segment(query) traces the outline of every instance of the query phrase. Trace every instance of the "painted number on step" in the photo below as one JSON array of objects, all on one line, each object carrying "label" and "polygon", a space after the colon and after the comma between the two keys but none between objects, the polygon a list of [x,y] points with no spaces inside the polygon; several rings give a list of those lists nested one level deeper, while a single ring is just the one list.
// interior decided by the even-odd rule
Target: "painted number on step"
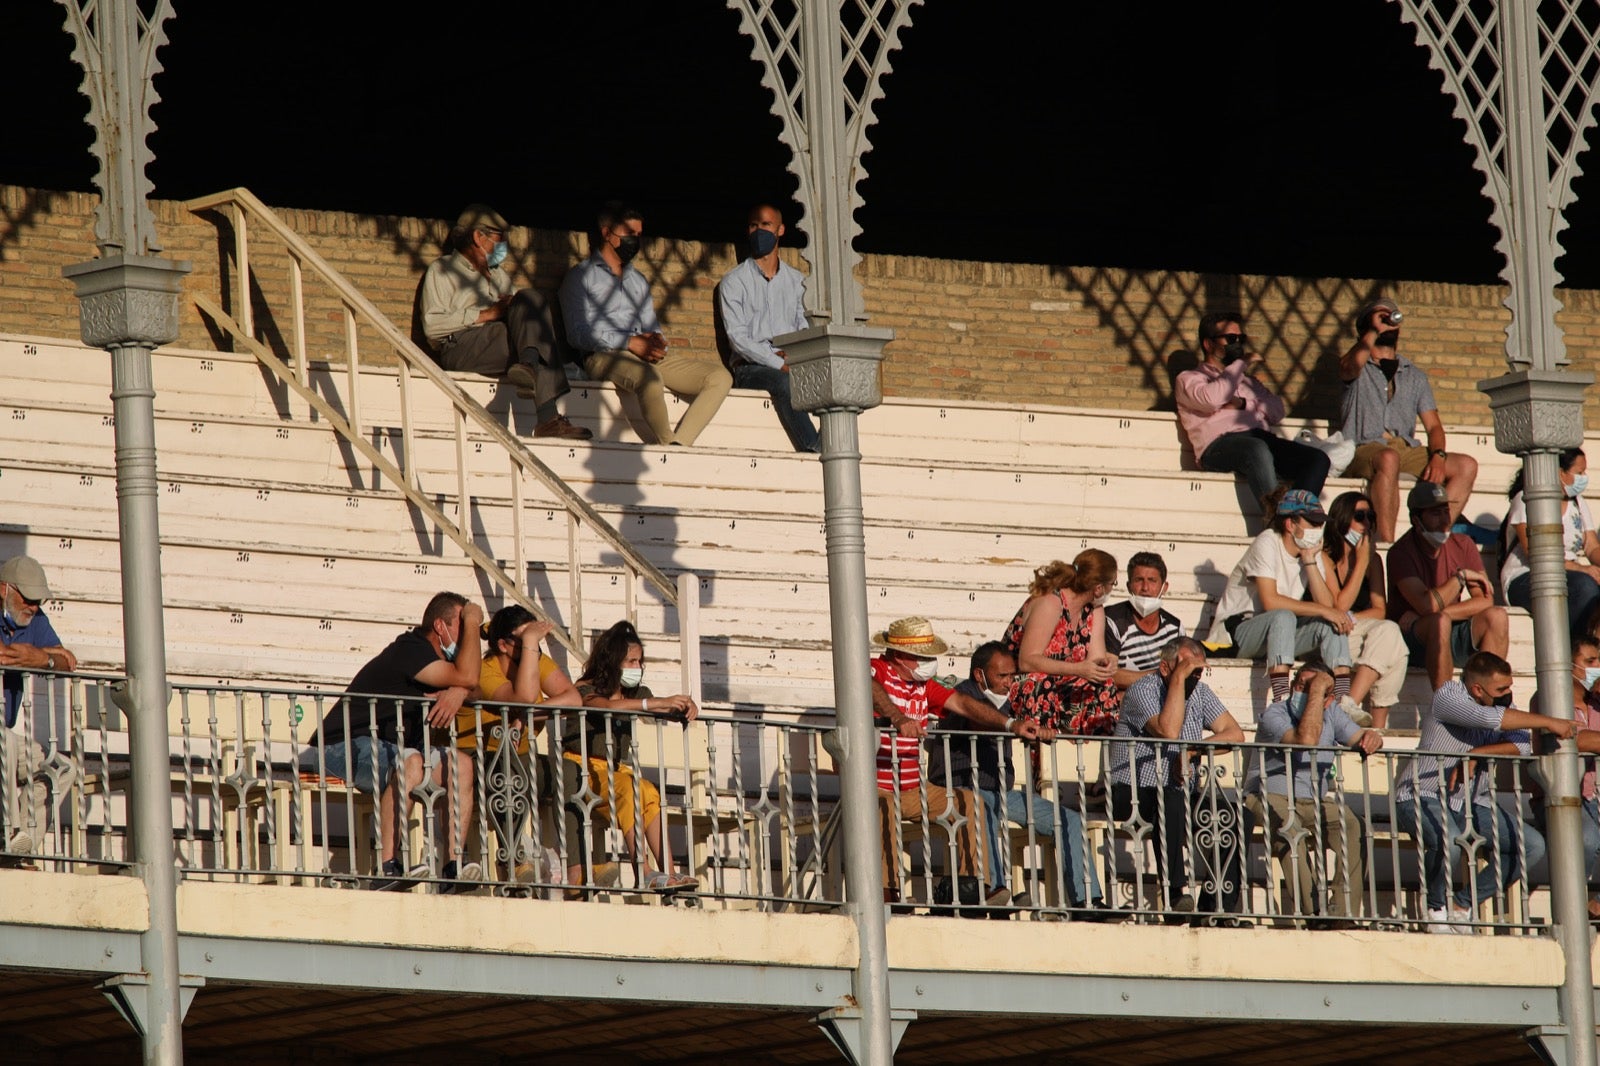
[{"label": "painted number on step", "polygon": [[58,549],[63,550],[70,550],[73,546],[73,542],[71,538],[67,537],[63,537],[58,540]]},{"label": "painted number on step", "polygon": [[346,496],[345,506],[349,509],[353,509],[358,508],[360,502],[358,498],[351,496]]},{"label": "painted number on step", "polygon": [[947,416],[947,411],[944,409],[939,409],[938,414],[939,419],[945,419]]},{"label": "painted number on step", "polygon": [[428,574],[428,564],[424,563],[416,563],[413,571],[415,575],[424,576]]},{"label": "painted number on step", "polygon": [[1109,483],[1107,477],[1102,476],[1098,478],[1100,487],[1107,487]]},{"label": "painted number on step", "polygon": [[770,399],[762,401],[764,410],[771,410],[771,403]]},{"label": "painted number on step", "polygon": [[79,486],[92,486],[94,482],[94,476],[85,474],[80,476],[79,481]]},{"label": "painted number on step", "polygon": [[331,631],[333,627],[332,621],[329,619],[320,619],[318,627],[320,631]]},{"label": "painted number on step", "polygon": [[179,483],[169,483],[167,487],[167,492],[170,494],[180,494],[182,490],[182,485]]},{"label": "painted number on step", "polygon": [[1117,424],[1117,428],[1122,429],[1130,429],[1132,424],[1130,419],[1118,419]]},{"label": "painted number on step", "polygon": [[27,417],[27,411],[22,409],[13,409],[11,417],[13,421],[24,421]]},{"label": "painted number on step", "polygon": [[1195,492],[1202,491],[1203,487],[1203,483],[1192,481],[1189,484],[1189,492]]},{"label": "painted number on step", "polygon": [[115,427],[115,416],[110,414],[102,416],[102,426]]},{"label": "painted number on step", "polygon": [[1035,422],[1036,419],[1034,413],[1029,413],[1026,417],[1026,422],[1030,424]]},{"label": "painted number on step", "polygon": [[285,440],[289,438],[290,434],[289,430],[284,427],[278,427],[275,431],[275,438],[279,440]]},{"label": "painted number on step", "polygon": [[250,553],[247,551],[236,551],[236,563],[248,563],[250,560]]},{"label": "painted number on step", "polygon": [[271,490],[263,489],[258,489],[256,496],[259,501],[267,501],[270,497]]},{"label": "painted number on step", "polygon": [[321,565],[323,569],[333,569],[335,562],[335,557],[323,557]]},{"label": "painted number on step", "polygon": [[36,355],[38,350],[36,345],[32,344],[24,344],[22,347],[22,354],[27,355]]},{"label": "painted number on step", "polygon": [[230,624],[242,624],[244,621],[244,615],[240,612],[230,612],[229,620]]},{"label": "painted number on step", "polygon": [[202,359],[200,362],[200,369],[207,372],[214,370],[214,361],[210,359]]},{"label": "painted number on step", "polygon": [[191,422],[190,429],[191,434],[202,434],[204,429],[204,424],[200,422]]}]

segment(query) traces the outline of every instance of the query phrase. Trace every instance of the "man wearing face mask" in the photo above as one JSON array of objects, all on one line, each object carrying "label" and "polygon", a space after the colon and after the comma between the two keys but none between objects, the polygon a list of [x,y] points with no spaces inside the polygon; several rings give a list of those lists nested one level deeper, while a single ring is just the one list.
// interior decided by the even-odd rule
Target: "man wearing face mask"
[{"label": "man wearing face mask", "polygon": [[818,433],[810,415],[793,410],[790,400],[789,370],[784,352],[773,345],[772,337],[807,329],[808,322],[804,312],[804,276],[779,259],[778,248],[785,229],[781,213],[764,203],[751,210],[748,220],[748,257],[721,279],[716,291],[719,338],[726,341],[725,356],[735,387],[767,391],[775,413],[796,452],[820,452]]},{"label": "man wearing face mask", "polygon": [[1425,667],[1436,691],[1449,680],[1453,667],[1463,665],[1475,650],[1503,657],[1510,647],[1506,610],[1493,604],[1493,592],[1478,546],[1464,534],[1450,533],[1451,507],[1444,485],[1419,480],[1408,495],[1412,526],[1392,547],[1388,559],[1388,617],[1399,625],[1409,651],[1411,664]]},{"label": "man wearing face mask", "polygon": [[[722,365],[668,349],[654,308],[648,280],[631,264],[641,247],[643,224],[639,211],[613,200],[600,209],[591,255],[569,271],[559,293],[569,342],[582,354],[585,371],[592,379],[609,381],[620,390],[634,394],[657,443],[691,445],[713,417],[732,386],[732,377]],[[664,389],[692,402],[674,429],[667,413]]]},{"label": "man wearing face mask", "polygon": [[1251,375],[1265,363],[1261,354],[1249,350],[1240,315],[1232,312],[1209,312],[1200,321],[1198,346],[1202,361],[1199,366],[1178,375],[1175,388],[1178,418],[1201,470],[1239,474],[1249,486],[1253,499],[1263,505],[1282,480],[1315,496],[1320,494],[1331,467],[1327,454],[1315,447],[1280,438],[1268,430],[1284,419],[1284,402]]},{"label": "man wearing face mask", "polygon": [[[1576,722],[1513,709],[1511,665],[1498,655],[1480,651],[1465,662],[1461,679],[1441,686],[1422,716],[1418,750],[1440,754],[1420,755],[1398,771],[1393,793],[1397,827],[1421,842],[1428,915],[1427,932],[1469,933],[1461,923],[1474,920],[1473,906],[1516,882],[1543,857],[1546,847],[1543,835],[1498,804],[1491,783],[1495,775],[1491,756],[1531,754],[1531,730],[1543,731],[1563,739],[1576,733]],[[1460,855],[1458,839],[1466,831],[1469,818],[1481,842],[1467,861],[1473,883],[1455,888],[1451,908],[1446,910],[1446,894]]]},{"label": "man wearing face mask", "polygon": [[[952,711],[979,726],[1003,730],[1029,741],[1038,737],[1038,726],[1026,719],[1009,718],[987,700],[949,689],[937,680],[938,657],[949,649],[926,618],[913,616],[897,620],[870,640],[884,652],[870,661],[874,713],[881,734],[876,758],[886,903],[899,901],[899,821],[920,821],[925,803],[930,824],[949,824],[959,818],[963,824],[956,834],[958,874],[978,877],[982,862],[977,843],[978,816],[973,792],[963,787],[946,787],[922,780],[921,751],[930,716],[942,717]],[[989,887],[984,902],[998,908],[1011,900],[1005,887]]]},{"label": "man wearing face mask", "polygon": [[[1264,828],[1273,853],[1288,875],[1282,898],[1285,910],[1327,928],[1351,928],[1362,911],[1367,848],[1365,826],[1330,787],[1337,746],[1347,746],[1368,756],[1382,747],[1381,733],[1358,726],[1334,700],[1332,675],[1320,664],[1307,664],[1296,674],[1289,699],[1268,705],[1257,724],[1256,742],[1281,746],[1250,751],[1243,790],[1252,820]],[[1336,862],[1330,900],[1318,876],[1323,850],[1334,851]]]},{"label": "man wearing face mask", "polygon": [[[1346,476],[1367,478],[1376,514],[1378,540],[1394,542],[1399,504],[1399,473],[1445,486],[1453,525],[1471,494],[1478,467],[1472,456],[1447,451],[1446,436],[1426,372],[1398,352],[1402,315],[1395,301],[1382,297],[1357,311],[1352,325],[1358,340],[1340,360],[1340,378],[1344,385],[1341,407],[1343,437],[1357,444],[1355,457],[1344,472]],[[1426,447],[1413,435],[1419,418],[1427,436]]]},{"label": "man wearing face mask", "polygon": [[546,297],[534,289],[515,290],[502,264],[508,253],[506,220],[486,204],[473,204],[464,209],[446,239],[450,252],[427,267],[421,290],[422,327],[437,360],[444,369],[504,377],[524,397],[533,397],[537,405],[534,436],[579,440],[592,439],[592,431],[575,425],[557,412],[556,402],[569,388],[556,343],[557,339]]},{"label": "man wearing face mask", "polygon": [[1113,681],[1119,689],[1126,690],[1134,681],[1156,669],[1161,649],[1175,637],[1182,635],[1182,621],[1162,607],[1162,598],[1167,590],[1167,567],[1161,555],[1141,550],[1129,559],[1127,570],[1129,599],[1106,607],[1104,613],[1106,625],[1106,651],[1117,657],[1118,665]]},{"label": "man wearing face mask", "polygon": [[[0,738],[4,766],[5,824],[0,835],[6,853],[23,856],[35,850],[36,838],[48,831],[48,786],[39,773],[46,755],[32,733],[33,723],[21,717],[25,680],[20,670],[75,671],[78,660],[61,642],[42,608],[43,601],[53,598],[41,565],[29,556],[15,556],[0,564],[0,670],[3,674],[4,719],[5,733]],[[28,792],[28,811],[22,809],[21,792]]]},{"label": "man wearing face mask", "polygon": [[[1085,862],[1086,836],[1079,811],[1052,803],[1037,792],[1037,781],[1028,792],[1013,787],[1015,780],[1010,737],[990,728],[988,736],[949,735],[951,731],[984,731],[984,727],[970,720],[941,717],[927,736],[929,781],[946,789],[973,788],[981,805],[986,834],[984,882],[990,896],[1009,886],[1010,863],[1006,822],[1031,829],[1038,838],[1054,841],[1059,810],[1062,836],[1056,852],[1062,861],[1063,895],[1079,920],[1100,920],[1107,915],[1095,866]],[[1000,642],[991,641],[979,646],[972,655],[968,679],[960,683],[954,692],[969,699],[986,701],[1010,723],[1008,694],[1016,671],[1016,661]],[[1026,893],[1016,892],[1011,897],[1013,906],[1030,907],[1034,904]],[[1053,740],[1052,731],[1040,730],[1039,739]]]},{"label": "man wearing face mask", "polygon": [[[1209,731],[1211,741],[1221,744],[1244,742],[1244,732],[1213,691],[1201,679],[1206,668],[1205,647],[1190,637],[1176,637],[1160,651],[1158,670],[1137,680],[1126,692],[1110,746],[1108,769],[1113,820],[1121,822],[1131,818],[1135,809],[1152,834],[1160,889],[1157,907],[1178,914],[1195,911],[1198,903],[1189,891],[1185,863],[1185,843],[1190,831],[1189,768],[1192,755],[1202,750],[1190,746]],[[1212,872],[1222,891],[1205,891],[1198,905],[1202,911],[1237,912],[1244,875],[1240,867],[1236,823],[1230,839],[1218,810],[1208,811],[1219,831],[1216,839],[1226,869]],[[1232,919],[1212,917],[1218,924],[1238,924]]]},{"label": "man wearing face mask", "polygon": [[[428,603],[420,626],[404,632],[357,673],[345,694],[329,710],[300,758],[303,771],[345,779],[358,791],[378,795],[382,876],[370,886],[381,891],[407,888],[406,873],[397,855],[398,826],[404,816],[399,803],[421,784],[426,769],[433,782],[447,790],[442,811],[447,860],[442,869],[445,893],[471,890],[455,880],[476,881],[483,871],[477,862],[461,862],[465,834],[471,823],[473,788],[472,754],[442,744],[429,746],[427,728],[446,729],[480,682],[482,609],[455,593],[439,592]],[[409,875],[423,876],[425,867]]]}]

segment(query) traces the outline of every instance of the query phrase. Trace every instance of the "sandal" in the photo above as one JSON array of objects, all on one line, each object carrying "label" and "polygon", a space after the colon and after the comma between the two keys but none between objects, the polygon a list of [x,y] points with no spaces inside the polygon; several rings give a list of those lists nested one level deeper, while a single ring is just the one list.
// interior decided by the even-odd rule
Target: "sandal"
[{"label": "sandal", "polygon": [[699,883],[696,878],[682,874],[668,874],[663,871],[655,871],[646,875],[642,886],[647,890],[664,892],[690,890],[698,887]]}]

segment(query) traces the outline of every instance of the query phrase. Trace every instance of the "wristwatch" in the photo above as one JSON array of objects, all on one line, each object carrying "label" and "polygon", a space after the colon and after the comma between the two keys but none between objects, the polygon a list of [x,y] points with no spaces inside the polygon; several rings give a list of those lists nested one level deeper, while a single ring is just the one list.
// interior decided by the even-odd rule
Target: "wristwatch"
[{"label": "wristwatch", "polygon": [[52,671],[56,669],[56,664],[53,653],[47,653],[47,669]]},{"label": "wristwatch", "polygon": [[1448,452],[1444,449],[1434,449],[1431,453],[1432,456],[1442,459],[1447,458]]}]

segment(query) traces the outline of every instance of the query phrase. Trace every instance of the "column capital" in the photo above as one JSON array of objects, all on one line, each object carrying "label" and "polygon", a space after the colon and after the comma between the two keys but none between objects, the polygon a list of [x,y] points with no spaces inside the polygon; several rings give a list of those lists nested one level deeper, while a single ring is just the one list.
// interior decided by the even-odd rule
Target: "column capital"
[{"label": "column capital", "polygon": [[179,297],[183,279],[191,270],[191,263],[146,256],[111,256],[65,267],[62,274],[75,283],[75,294],[80,301],[80,334],[84,343],[100,349],[137,345],[154,347],[173,342],[178,336]]},{"label": "column capital", "polygon": [[855,324],[842,325],[823,323],[801,331],[773,338],[773,343],[786,353],[791,376],[791,402],[796,409],[812,412],[834,409],[864,410],[878,405],[882,400],[881,371],[885,345],[895,336],[892,330]]},{"label": "column capital", "polygon": [[1497,450],[1509,454],[1523,454],[1534,451],[1555,451],[1582,446],[1584,434],[1583,419],[1584,390],[1593,382],[1593,374],[1553,370],[1524,369],[1480,382],[1477,388],[1490,397]]}]

